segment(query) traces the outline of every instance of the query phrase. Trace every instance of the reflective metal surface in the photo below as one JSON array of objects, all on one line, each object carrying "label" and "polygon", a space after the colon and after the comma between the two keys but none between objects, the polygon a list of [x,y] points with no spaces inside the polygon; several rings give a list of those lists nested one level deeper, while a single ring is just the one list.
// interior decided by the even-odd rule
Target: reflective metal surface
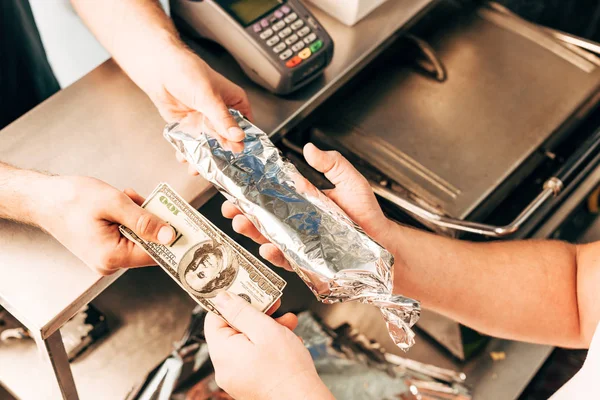
[{"label": "reflective metal surface", "polygon": [[[399,63],[405,47],[401,41],[388,50],[354,81],[354,89],[340,93],[338,102],[329,102],[322,115],[337,115],[337,119],[325,118],[314,125],[320,136],[327,138],[331,146],[366,161],[378,171],[436,209],[440,215],[456,219],[482,220],[527,176],[544,160],[544,150],[553,146],[572,132],[591,105],[597,102],[596,95],[600,86],[600,68],[567,48],[538,28],[494,10],[485,8],[466,15],[458,14],[441,29],[423,37],[429,42],[446,69],[447,79],[442,83],[406,64]],[[513,230],[512,226],[494,230],[478,226],[468,226],[476,231],[487,232],[493,236],[504,235]],[[452,225],[451,221],[441,220],[442,226]],[[562,52],[557,55],[554,46],[562,47]],[[546,193],[537,200],[542,201],[551,194]],[[537,42],[538,38],[544,38],[543,44]]]},{"label": "reflective metal surface", "polygon": [[462,220],[448,217],[431,212],[420,206],[414,202],[400,196],[391,190],[375,183],[370,184],[376,194],[398,206],[403,210],[426,223],[430,223],[441,227],[463,232],[467,232],[490,237],[501,237],[508,236],[514,233],[542,206],[549,200],[559,194],[563,186],[561,181],[556,178],[551,178],[544,186],[544,190],[511,222],[507,225],[503,226],[498,226]]}]

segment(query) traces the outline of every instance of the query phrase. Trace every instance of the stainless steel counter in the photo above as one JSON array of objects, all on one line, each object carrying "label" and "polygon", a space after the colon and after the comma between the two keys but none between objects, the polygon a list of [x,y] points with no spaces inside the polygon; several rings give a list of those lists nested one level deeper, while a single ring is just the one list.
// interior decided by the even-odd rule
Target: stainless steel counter
[{"label": "stainless steel counter", "polygon": [[[73,85],[54,96],[0,132],[0,160],[22,167],[48,171],[53,173],[88,175],[99,178],[121,189],[131,186],[145,195],[159,182],[167,181],[189,201],[198,207],[215,192],[203,179],[188,177],[184,168],[175,162],[172,149],[163,140],[161,134],[164,123],[148,99],[120,70],[113,61],[108,61]],[[75,389],[69,372],[64,369],[66,361],[58,329],[84,305],[108,287],[120,274],[109,277],[101,277],[90,270],[52,238],[35,228],[25,227],[9,221],[0,221],[0,305],[6,308],[32,331],[47,366],[54,370],[65,397],[76,398]],[[336,43],[335,55],[324,76],[292,96],[280,98],[266,92],[246,79],[230,56],[212,46],[192,45],[195,50],[215,68],[246,89],[252,102],[257,124],[273,135],[285,133],[347,81],[389,44],[406,24],[434,1],[430,0],[393,0],[386,3],[354,27],[347,27],[318,10],[313,10]],[[25,386],[16,381],[10,361],[0,363],[0,379],[18,395]],[[41,384],[33,388],[45,397],[51,392]],[[59,351],[53,356],[51,347]],[[145,369],[151,365],[138,365]]]}]

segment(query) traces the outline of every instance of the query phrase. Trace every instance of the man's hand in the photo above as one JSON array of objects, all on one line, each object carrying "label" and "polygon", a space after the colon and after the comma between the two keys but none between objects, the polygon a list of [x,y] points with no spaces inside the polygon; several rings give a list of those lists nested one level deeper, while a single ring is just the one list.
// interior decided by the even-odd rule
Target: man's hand
[{"label": "man's hand", "polygon": [[217,315],[210,312],[205,321],[205,333],[211,359],[215,368],[217,384],[236,399],[258,399],[262,400],[277,399],[316,399],[325,400],[333,398],[318,376],[310,355],[301,341],[292,331],[297,326],[297,318],[289,313],[275,320],[255,309],[248,303],[238,296],[223,291],[213,300],[224,317],[239,330],[231,327]]},{"label": "man's hand", "polygon": [[208,66],[205,62],[190,50],[177,46],[167,47],[157,72],[147,81],[154,81],[144,88],[164,119],[169,122],[178,121],[193,113],[198,113],[206,119],[206,123],[212,125],[217,134],[225,139],[237,142],[244,138],[244,134],[228,111],[229,107],[236,109],[248,118],[252,118],[251,108],[247,96],[243,89],[228,80]]},{"label": "man's hand", "polygon": [[[246,136],[227,109],[235,108],[248,118],[252,120],[252,112],[245,91],[212,69],[201,59],[187,48],[173,47],[168,52],[172,55],[165,57],[160,73],[153,77],[155,81],[146,91],[162,116],[168,122],[184,120],[188,124],[192,125],[193,130],[204,131],[232,142],[239,142]],[[176,157],[179,162],[186,163],[184,156],[176,150]],[[197,169],[190,165],[187,172],[192,175],[198,175]]]},{"label": "man's hand", "polygon": [[118,228],[121,223],[134,231],[138,236],[156,243],[169,244],[175,237],[173,229],[166,223],[140,207],[144,199],[132,190],[128,190],[124,193],[97,179],[85,177],[67,177],[54,176],[41,178],[40,192],[47,194],[39,201],[33,222],[51,234],[92,269],[103,275],[110,275],[120,268],[124,268],[154,265],[155,263],[142,249],[121,235]]},{"label": "man's hand", "polygon": [[[325,191],[326,195],[342,208],[350,217],[356,223],[363,228],[365,232],[381,244],[385,244],[392,223],[384,215],[367,180],[345,158],[335,151],[322,151],[310,143],[303,148],[304,156],[309,165],[325,175],[331,183],[335,185],[334,189]],[[267,241],[254,226],[241,212],[237,207],[227,200],[222,207],[222,212],[225,217],[233,219],[232,226],[235,231],[248,237],[261,244],[260,251],[261,256],[278,266],[290,269],[289,265],[280,251],[272,244]]]},{"label": "man's hand", "polygon": [[235,142],[243,140],[244,134],[228,111],[228,108],[235,108],[248,118],[253,119],[248,99],[244,91],[211,68],[184,44],[170,19],[155,0],[109,0],[99,1],[71,0],[78,13],[125,72],[151,99],[164,119],[168,122],[178,121],[191,114],[199,114],[197,121],[208,126],[211,131],[224,139]]}]

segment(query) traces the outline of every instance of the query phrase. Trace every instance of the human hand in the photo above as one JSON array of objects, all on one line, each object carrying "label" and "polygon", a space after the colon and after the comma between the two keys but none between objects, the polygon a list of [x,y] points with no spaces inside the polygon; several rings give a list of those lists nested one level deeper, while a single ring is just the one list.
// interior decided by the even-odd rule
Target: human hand
[{"label": "human hand", "polygon": [[96,179],[87,177],[74,177],[52,176],[44,178],[42,192],[46,194],[37,208],[35,220],[41,228],[47,231],[92,269],[103,275],[110,275],[120,268],[154,265],[154,261],[137,245],[120,234],[119,225],[123,224],[145,239],[157,243],[168,244],[176,237],[172,227],[157,217],[140,207],[144,199],[131,189],[121,192],[109,185]]},{"label": "human hand", "polygon": [[[170,56],[165,57],[160,75],[155,78],[161,85],[154,85],[147,92],[166,122],[179,121],[186,118],[189,123],[193,123],[228,141],[237,142],[243,140],[245,134],[228,111],[229,107],[236,109],[248,118],[252,120],[252,111],[246,94],[244,90],[215,71],[194,53],[187,49],[178,47],[168,52]],[[185,159],[180,153],[176,152],[177,160],[185,164]],[[199,174],[191,165],[187,171],[193,175]]]},{"label": "human hand", "polygon": [[216,373],[215,378],[218,385],[235,398],[240,400],[251,399],[267,400],[272,399],[334,399],[318,376],[310,355],[301,341],[292,331],[297,326],[297,317],[289,312],[275,320],[257,310],[240,297],[223,291],[213,300],[218,309],[227,320],[240,331],[233,328],[215,314],[209,312],[205,321],[205,333],[210,355]]},{"label": "human hand", "polygon": [[[392,222],[385,217],[367,180],[352,166],[350,162],[337,152],[320,150],[310,142],[304,148],[303,153],[308,164],[320,172],[324,173],[328,180],[335,185],[334,189],[323,191],[331,199],[356,223],[371,237],[386,247],[388,233]],[[248,237],[260,244],[260,255],[273,264],[287,269],[291,269],[283,255],[276,247],[267,240],[233,203],[226,201],[222,207],[222,212],[225,217],[233,219],[232,226],[235,231]]]}]

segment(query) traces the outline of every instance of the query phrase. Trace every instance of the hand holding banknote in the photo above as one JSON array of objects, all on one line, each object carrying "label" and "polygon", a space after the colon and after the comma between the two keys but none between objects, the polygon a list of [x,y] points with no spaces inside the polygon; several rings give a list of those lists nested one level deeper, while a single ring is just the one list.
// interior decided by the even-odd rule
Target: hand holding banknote
[{"label": "hand holding banknote", "polygon": [[227,291],[240,297],[260,312],[267,312],[275,306],[282,294],[286,282],[245,249],[231,239],[189,204],[166,183],[161,183],[155,189],[141,205],[143,209],[168,222],[176,233],[174,240],[166,244],[156,243],[140,236],[128,226],[122,225],[120,229],[122,234],[136,244],[144,251],[199,304],[209,311],[220,314],[213,301],[217,294]]},{"label": "hand holding banknote", "polygon": [[262,400],[277,399],[312,399],[327,400],[333,397],[318,376],[310,355],[301,341],[292,331],[297,324],[297,318],[289,312],[276,320],[259,312],[239,297],[225,292],[216,297],[214,301],[221,314],[232,324],[236,326],[237,330],[232,328],[220,318],[214,314],[207,315],[205,323],[205,332],[210,354],[216,373],[215,377],[219,386],[237,399],[258,399]]},{"label": "hand holding banknote", "polygon": [[102,275],[107,275],[113,273],[120,268],[125,268],[152,265],[153,261],[143,250],[121,235],[118,224],[123,224],[140,236],[151,242],[168,244],[176,237],[173,229],[161,219],[140,207],[143,198],[130,189],[124,193],[105,183],[93,178],[83,177],[39,176],[41,187],[44,193],[42,206],[36,208],[34,222],[53,236],[91,268]]}]

